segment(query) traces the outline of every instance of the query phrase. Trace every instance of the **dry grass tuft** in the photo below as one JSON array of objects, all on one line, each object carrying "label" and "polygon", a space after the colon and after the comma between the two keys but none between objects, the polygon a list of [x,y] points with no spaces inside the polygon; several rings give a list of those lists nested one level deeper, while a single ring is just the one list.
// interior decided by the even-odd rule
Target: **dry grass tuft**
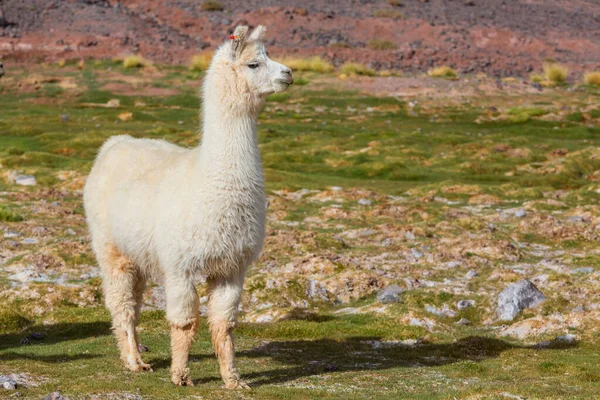
[{"label": "dry grass tuft", "polygon": [[204,71],[208,69],[210,65],[213,55],[211,51],[206,53],[198,54],[193,56],[190,60],[189,65],[189,70],[194,71]]},{"label": "dry grass tuft", "polygon": [[380,39],[373,39],[368,42],[368,46],[370,49],[377,50],[388,50],[395,49],[398,47],[392,41]]},{"label": "dry grass tuft", "polygon": [[295,71],[309,71],[321,73],[327,73],[333,71],[334,67],[328,61],[324,60],[318,56],[307,58],[291,58],[283,60],[283,64]]},{"label": "dry grass tuft", "polygon": [[559,64],[553,63],[545,63],[543,66],[544,76],[547,80],[552,82],[555,84],[561,84],[565,83],[568,77],[569,73],[568,68]]},{"label": "dry grass tuft", "polygon": [[375,76],[376,74],[375,70],[369,68],[362,64],[350,62],[341,65],[340,71],[343,75],[350,76],[358,75],[367,76]]},{"label": "dry grass tuft", "polygon": [[205,11],[222,11],[224,10],[224,6],[219,1],[213,0],[207,0],[201,5],[201,9]]},{"label": "dry grass tuft", "polygon": [[400,0],[388,0],[388,4],[389,4],[394,7],[402,7],[404,5],[402,1]]},{"label": "dry grass tuft", "polygon": [[401,12],[397,10],[393,9],[378,9],[373,12],[373,16],[376,17],[382,18],[403,19],[405,15]]},{"label": "dry grass tuft", "polygon": [[138,55],[132,55],[124,58],[123,63],[124,68],[128,69],[131,68],[140,68],[144,67],[148,65],[148,63],[142,56]]},{"label": "dry grass tuft", "polygon": [[448,66],[439,66],[441,67],[436,67],[431,69],[428,71],[428,75],[432,77],[441,78],[452,80],[457,80],[458,76],[455,70]]},{"label": "dry grass tuft", "polygon": [[600,71],[591,71],[593,72],[588,72],[584,74],[584,78],[583,79],[585,84],[590,85],[600,86]]}]

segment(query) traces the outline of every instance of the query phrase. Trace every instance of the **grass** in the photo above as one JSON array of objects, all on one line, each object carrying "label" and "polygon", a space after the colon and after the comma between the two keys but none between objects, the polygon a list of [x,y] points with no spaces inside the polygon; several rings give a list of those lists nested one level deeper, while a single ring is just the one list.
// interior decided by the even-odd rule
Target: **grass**
[{"label": "grass", "polygon": [[218,1],[214,0],[205,0],[200,6],[202,10],[207,11],[223,11],[224,9],[224,5]]},{"label": "grass", "polygon": [[131,56],[126,56],[123,60],[123,67],[126,69],[137,68],[141,68],[147,66],[147,62],[142,56],[138,55],[129,55]]},{"label": "grass", "polygon": [[352,62],[348,62],[343,64],[340,68],[340,72],[348,76],[353,76],[357,75],[366,76],[376,76],[376,71],[362,64]]},{"label": "grass", "polygon": [[450,67],[446,66],[439,66],[441,67],[436,67],[429,70],[428,73],[429,76],[437,78],[441,78],[451,80],[457,80],[458,76],[455,70]]},{"label": "grass", "polygon": [[396,49],[397,47],[392,41],[380,39],[373,39],[368,42],[368,46],[370,49],[377,50],[387,50]]},{"label": "grass", "polygon": [[328,73],[333,71],[334,67],[327,61],[318,56],[307,58],[291,58],[285,59],[282,63],[290,68],[294,71],[308,71],[320,73]]},{"label": "grass", "polygon": [[546,80],[555,84],[562,84],[566,83],[569,73],[568,68],[562,65],[555,63],[545,63],[543,66],[543,73]]},{"label": "grass", "polygon": [[[122,369],[97,277],[81,277],[96,265],[88,241],[80,190],[100,146],[109,136],[122,134],[166,140],[188,148],[197,145],[199,120],[197,89],[200,79],[185,66],[163,66],[149,77],[135,74],[131,92],[109,90],[106,84],[118,82],[127,88],[130,72],[90,61],[82,69],[32,66],[3,86],[0,101],[0,160],[3,174],[17,170],[37,176],[37,187],[20,187],[0,178],[0,230],[21,232],[16,239],[0,239],[3,266],[0,270],[0,374],[26,373],[39,385],[19,388],[22,398],[38,399],[57,389],[70,398],[118,398],[181,399],[185,398],[330,399],[484,399],[512,397],[582,399],[595,398],[600,387],[597,371],[599,338],[594,311],[578,314],[576,324],[522,341],[499,336],[501,328],[493,319],[495,296],[501,287],[525,276],[548,276],[549,285],[542,288],[550,300],[538,310],[530,310],[515,323],[535,314],[545,318],[561,311],[568,319],[572,308],[594,298],[597,289],[590,275],[554,271],[573,261],[578,266],[599,268],[593,225],[600,202],[598,182],[588,178],[600,169],[600,129],[587,121],[600,115],[597,88],[587,86],[571,92],[560,87],[539,92],[479,93],[468,98],[421,95],[410,99],[345,89],[342,81],[308,71],[299,78],[309,83],[269,97],[259,118],[258,137],[269,197],[268,233],[262,257],[249,273],[236,341],[240,371],[253,387],[249,393],[223,391],[205,320],[192,350],[191,374],[195,388],[174,388],[169,381],[169,328],[160,309],[142,312],[140,340],[150,349],[142,356],[154,366],[154,373],[133,374]],[[9,283],[7,276],[31,265],[46,274],[66,275],[69,285],[39,282],[24,288]],[[382,309],[368,284],[419,282],[403,294],[403,302]],[[332,291],[352,287],[349,300],[315,300],[307,297],[306,282],[313,274]],[[51,74],[55,86],[67,77],[77,82],[56,98],[51,90],[29,91],[25,80],[32,74]],[[444,318],[423,310],[426,305],[453,307],[461,299],[475,299],[477,306]],[[569,331],[577,335],[581,343],[538,349],[531,344]],[[280,322],[253,323],[252,313],[283,312]],[[178,88],[172,95],[145,96],[147,88]],[[526,269],[548,259],[557,260],[551,272]],[[412,318],[432,320],[435,330],[409,324]],[[482,194],[497,199],[488,206],[470,202]],[[501,212],[518,208],[528,211],[522,219]],[[43,340],[20,344],[32,332],[42,333]],[[300,189],[318,190],[299,199],[289,195]],[[348,307],[375,311],[349,314],[339,311]],[[40,240],[38,246],[19,243],[28,236]],[[581,223],[568,220],[577,211],[587,219]],[[469,327],[455,324],[463,316],[473,323]],[[119,114],[133,112],[134,118],[118,121]],[[479,275],[468,281],[463,276],[471,269]],[[106,107],[108,100],[119,100],[119,107]],[[547,114],[556,114],[561,120],[543,120]],[[418,261],[410,259],[418,250],[424,254]],[[461,264],[450,269],[445,263],[456,260]],[[311,269],[294,270],[311,262]],[[397,342],[415,340],[418,346]]]},{"label": "grass", "polygon": [[592,71],[590,72],[586,72],[584,75],[583,82],[588,85],[600,86],[600,71]]},{"label": "grass", "polygon": [[189,69],[192,71],[198,71],[198,72],[207,70],[210,65],[212,59],[213,53],[203,53],[192,56],[189,63]]}]

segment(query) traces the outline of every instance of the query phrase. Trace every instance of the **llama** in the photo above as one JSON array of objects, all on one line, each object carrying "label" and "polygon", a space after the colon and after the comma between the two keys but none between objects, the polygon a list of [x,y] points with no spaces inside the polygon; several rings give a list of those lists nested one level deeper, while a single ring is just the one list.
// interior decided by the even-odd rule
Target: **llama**
[{"label": "llama", "polygon": [[177,386],[193,385],[188,368],[189,352],[199,325],[199,300],[193,277],[198,273],[207,277],[209,295],[208,321],[225,388],[248,388],[236,368],[232,331],[237,325],[237,315],[246,269],[259,255],[264,238],[266,205],[256,123],[257,117],[267,95],[286,90],[293,82],[290,68],[269,59],[264,46],[265,27],[259,26],[250,34],[247,26],[238,26],[233,35],[216,51],[203,83],[203,135],[198,148],[185,149],[161,140],[136,139],[126,135],[111,137],[101,148],[84,188],[84,203],[94,251],[103,276],[103,288],[106,306],[110,311],[121,357],[128,369],[135,371],[151,371],[151,366],[143,362],[138,350],[137,325],[147,278],[158,273],[164,277],[167,303],[166,315],[171,327],[171,380]]}]

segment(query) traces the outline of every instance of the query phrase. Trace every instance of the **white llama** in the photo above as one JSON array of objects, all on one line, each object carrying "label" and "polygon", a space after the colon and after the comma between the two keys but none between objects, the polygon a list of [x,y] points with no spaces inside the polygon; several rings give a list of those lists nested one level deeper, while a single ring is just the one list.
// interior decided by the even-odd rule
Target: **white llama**
[{"label": "white llama", "polygon": [[193,279],[196,272],[207,276],[209,295],[208,312],[213,344],[219,360],[221,376],[227,388],[247,388],[236,368],[232,330],[236,327],[238,307],[247,268],[259,255],[264,237],[266,204],[257,135],[256,119],[267,95],[286,90],[293,82],[290,68],[269,59],[264,46],[265,27],[259,26],[248,36],[248,26],[239,26],[231,37],[216,52],[203,84],[203,134],[200,146],[194,149],[185,149],[161,140],[137,139],[127,136],[112,137],[101,148],[84,190],[84,202],[94,250],[103,275],[103,286],[106,304],[112,315],[113,326],[123,361],[133,371],[152,370],[139,355],[136,328],[147,277],[163,273],[167,300],[166,315],[171,327],[172,366],[171,379],[175,385],[193,385],[189,375],[188,360],[190,349],[198,328],[199,302]]}]

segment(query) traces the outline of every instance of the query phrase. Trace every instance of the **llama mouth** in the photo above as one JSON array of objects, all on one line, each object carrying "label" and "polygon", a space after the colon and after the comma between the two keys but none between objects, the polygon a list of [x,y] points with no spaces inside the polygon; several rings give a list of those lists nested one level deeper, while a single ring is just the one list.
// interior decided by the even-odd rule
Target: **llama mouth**
[{"label": "llama mouth", "polygon": [[291,77],[290,79],[284,80],[277,80],[277,83],[286,84],[288,86],[289,86],[294,83],[294,81]]}]

